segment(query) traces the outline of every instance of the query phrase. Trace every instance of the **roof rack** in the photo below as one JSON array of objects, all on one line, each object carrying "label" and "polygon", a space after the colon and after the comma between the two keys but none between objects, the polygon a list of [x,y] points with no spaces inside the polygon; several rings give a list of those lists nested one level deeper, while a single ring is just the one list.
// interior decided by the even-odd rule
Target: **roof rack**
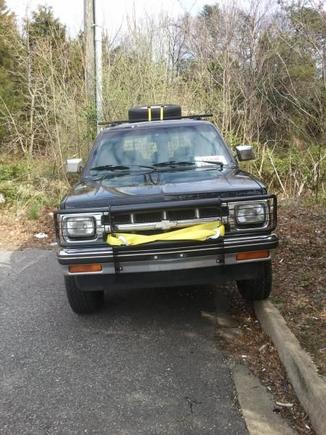
[{"label": "roof rack", "polygon": [[[98,122],[99,127],[100,126],[115,126],[127,123],[138,123],[147,122],[151,122],[153,121],[143,120],[117,120],[115,121],[106,121]],[[184,119],[189,119],[200,120],[203,118],[213,117],[213,114],[201,114],[199,115],[195,115],[179,116],[175,117],[169,116],[170,117],[164,119],[163,121],[175,120]]]}]

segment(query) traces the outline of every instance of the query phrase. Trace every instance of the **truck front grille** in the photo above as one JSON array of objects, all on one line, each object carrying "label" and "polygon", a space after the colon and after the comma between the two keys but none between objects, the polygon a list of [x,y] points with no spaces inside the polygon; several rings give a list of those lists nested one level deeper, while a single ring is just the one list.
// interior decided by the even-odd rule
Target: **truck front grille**
[{"label": "truck front grille", "polygon": [[218,220],[226,221],[228,214],[228,207],[208,206],[202,206],[204,207],[188,208],[177,208],[142,211],[136,211],[132,213],[128,213],[114,214],[112,217],[113,230],[125,232],[142,231],[146,232],[150,231],[169,230],[175,228],[181,228],[207,222]]}]

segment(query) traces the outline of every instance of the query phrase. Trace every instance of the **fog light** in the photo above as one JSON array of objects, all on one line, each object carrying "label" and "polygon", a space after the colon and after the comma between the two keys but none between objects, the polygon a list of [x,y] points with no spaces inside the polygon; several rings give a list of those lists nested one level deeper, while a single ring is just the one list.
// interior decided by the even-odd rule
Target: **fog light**
[{"label": "fog light", "polygon": [[95,263],[93,264],[77,264],[69,265],[69,272],[72,273],[81,273],[98,272],[102,271],[102,265],[100,264]]},{"label": "fog light", "polygon": [[236,261],[251,260],[263,258],[268,258],[270,254],[268,250],[260,250],[262,251],[257,251],[243,252],[236,254]]}]

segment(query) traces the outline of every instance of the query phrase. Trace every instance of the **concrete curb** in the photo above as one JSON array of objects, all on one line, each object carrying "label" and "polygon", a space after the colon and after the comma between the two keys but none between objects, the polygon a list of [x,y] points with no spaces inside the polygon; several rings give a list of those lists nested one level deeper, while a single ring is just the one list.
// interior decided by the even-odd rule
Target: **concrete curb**
[{"label": "concrete curb", "polygon": [[260,383],[259,379],[252,375],[246,366],[237,363],[232,370],[233,377],[238,395],[238,400],[250,435],[260,435],[264,434],[273,435],[297,435],[284,419],[278,414],[274,413],[275,403],[272,394]]},{"label": "concrete curb", "polygon": [[310,418],[313,427],[318,435],[324,435],[326,424],[326,382],[318,375],[317,370],[311,358],[302,348],[293,333],[291,332],[282,316],[275,306],[269,301],[257,301],[254,305],[257,318],[258,318],[264,331],[270,336],[277,350],[281,360],[285,368],[289,379],[293,386],[299,400]]}]

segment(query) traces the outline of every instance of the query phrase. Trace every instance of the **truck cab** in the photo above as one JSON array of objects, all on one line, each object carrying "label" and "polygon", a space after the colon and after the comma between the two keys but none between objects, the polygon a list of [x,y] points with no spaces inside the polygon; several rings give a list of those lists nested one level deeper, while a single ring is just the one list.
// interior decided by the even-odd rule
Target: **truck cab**
[{"label": "truck cab", "polygon": [[[68,300],[73,311],[80,314],[94,312],[102,306],[104,290],[114,289],[213,284],[235,279],[242,297],[251,300],[268,298],[272,288],[271,252],[278,245],[278,239],[274,232],[277,221],[277,196],[269,194],[264,183],[239,167],[238,161],[253,159],[252,147],[243,145],[236,147],[236,158],[216,127],[206,119],[206,115],[182,116],[180,106],[174,105],[137,106],[129,110],[128,120],[108,123],[98,135],[79,180],[63,200],[55,214],[55,225],[59,249],[57,256],[63,270]],[[74,171],[78,170],[79,160],[70,160],[67,165]]]}]

